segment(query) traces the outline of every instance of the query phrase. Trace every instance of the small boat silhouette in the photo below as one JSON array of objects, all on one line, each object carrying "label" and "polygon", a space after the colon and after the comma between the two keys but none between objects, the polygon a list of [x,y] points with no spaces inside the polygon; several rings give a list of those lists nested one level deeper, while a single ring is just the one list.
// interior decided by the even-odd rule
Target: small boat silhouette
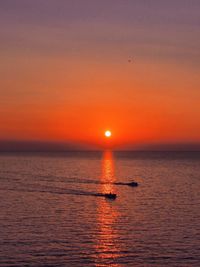
[{"label": "small boat silhouette", "polygon": [[104,196],[106,198],[112,199],[116,199],[117,195],[113,193],[109,192],[111,193],[105,193]]},{"label": "small boat silhouette", "polygon": [[127,186],[136,187],[139,185],[137,182],[133,181],[129,182],[116,182],[113,184],[118,185],[123,185]]},{"label": "small boat silhouette", "polygon": [[126,184],[129,186],[135,187],[138,186],[138,183],[133,181]]}]

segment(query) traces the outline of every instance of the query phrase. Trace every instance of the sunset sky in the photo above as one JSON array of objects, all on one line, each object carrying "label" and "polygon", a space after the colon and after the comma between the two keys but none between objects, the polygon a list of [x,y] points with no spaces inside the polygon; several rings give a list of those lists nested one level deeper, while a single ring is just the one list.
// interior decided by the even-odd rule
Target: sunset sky
[{"label": "sunset sky", "polygon": [[[77,143],[100,145],[105,145],[109,142],[115,147],[139,147],[145,144],[188,143],[200,143],[200,32],[200,0],[173,0],[168,1],[160,0],[61,0],[0,0],[0,140],[39,141]],[[112,137],[105,141],[104,130],[112,130]]]}]

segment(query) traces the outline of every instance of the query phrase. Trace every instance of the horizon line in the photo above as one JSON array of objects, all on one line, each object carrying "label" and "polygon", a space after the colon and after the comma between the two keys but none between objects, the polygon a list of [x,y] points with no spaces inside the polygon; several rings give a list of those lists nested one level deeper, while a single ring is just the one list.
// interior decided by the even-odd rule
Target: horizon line
[{"label": "horizon line", "polygon": [[0,152],[71,152],[75,151],[79,152],[84,151],[96,151],[96,152],[108,150],[115,151],[138,151],[145,152],[149,151],[151,152],[156,151],[160,152],[169,151],[179,152],[178,151],[184,152],[200,151],[200,142],[163,142],[141,143],[119,144],[107,145],[83,142],[52,141],[46,140],[48,141],[40,140],[0,140]]}]

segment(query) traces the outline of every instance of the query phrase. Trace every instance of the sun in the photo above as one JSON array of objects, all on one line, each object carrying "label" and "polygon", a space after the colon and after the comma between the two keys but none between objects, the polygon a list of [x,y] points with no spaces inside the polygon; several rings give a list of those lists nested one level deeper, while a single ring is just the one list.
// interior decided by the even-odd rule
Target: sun
[{"label": "sun", "polygon": [[110,130],[106,130],[104,134],[107,138],[111,137],[112,134]]}]

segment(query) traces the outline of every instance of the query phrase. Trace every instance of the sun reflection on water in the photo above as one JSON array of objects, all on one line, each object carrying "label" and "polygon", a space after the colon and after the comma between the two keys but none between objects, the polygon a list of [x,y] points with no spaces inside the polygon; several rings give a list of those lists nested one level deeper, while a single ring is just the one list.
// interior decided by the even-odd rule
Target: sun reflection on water
[{"label": "sun reflection on water", "polygon": [[[118,211],[114,201],[103,199],[99,199],[98,203],[97,218],[97,225],[98,229],[97,242],[95,249],[96,249],[96,266],[110,266],[117,267],[122,266],[117,262],[120,255],[120,247],[119,236],[117,226],[117,220],[119,216],[119,211]],[[113,184],[116,180],[114,172],[114,163],[113,156],[111,151],[106,151],[103,156],[102,165],[101,188],[101,192],[106,193],[115,192],[114,184]]]},{"label": "sun reflection on water", "polygon": [[114,187],[113,184],[116,180],[114,172],[114,164],[113,155],[111,151],[105,151],[103,155],[102,166],[102,174],[101,179],[102,185],[103,185],[101,189],[102,189],[103,193],[109,193],[114,191]]}]

